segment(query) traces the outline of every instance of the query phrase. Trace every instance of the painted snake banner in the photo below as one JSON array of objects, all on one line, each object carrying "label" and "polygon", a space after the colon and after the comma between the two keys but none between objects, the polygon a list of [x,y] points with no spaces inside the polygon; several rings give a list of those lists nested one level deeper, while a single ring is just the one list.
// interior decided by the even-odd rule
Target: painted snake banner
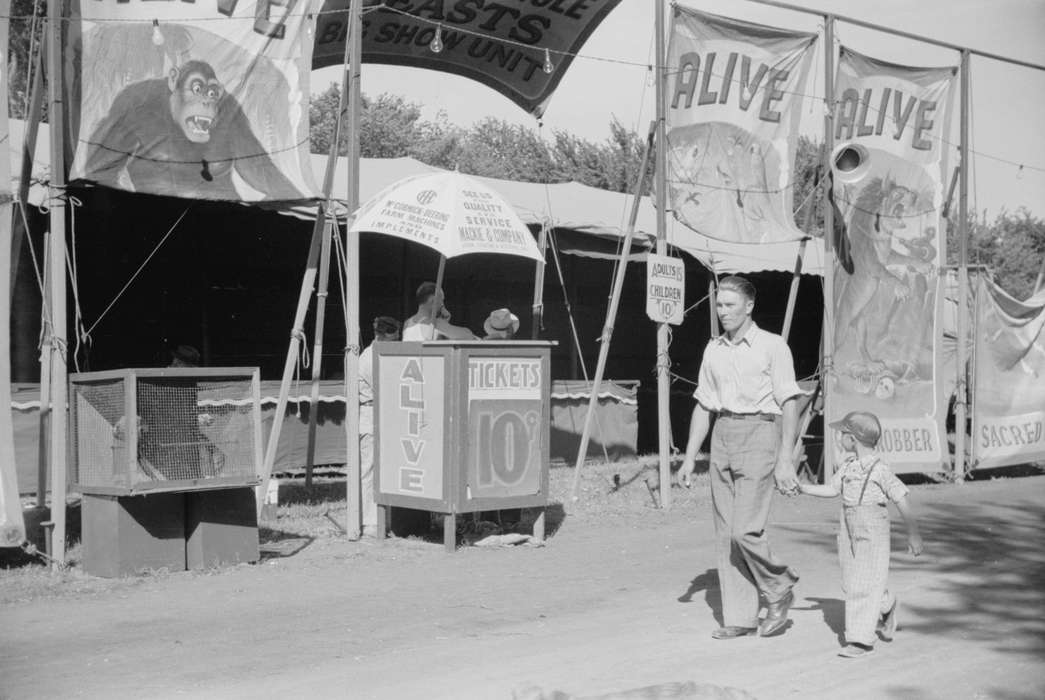
[{"label": "painted snake banner", "polygon": [[817,35],[793,32],[704,13],[674,5],[667,64],[672,73],[668,81],[667,137],[668,203],[676,219],[704,236],[726,241],[753,244],[799,240],[806,235],[793,224],[792,185],[798,118]]},{"label": "painted snake banner", "polygon": [[946,412],[939,372],[940,266],[944,259],[943,203],[945,155],[956,68],[915,68],[880,61],[841,47],[835,87],[834,136],[836,143],[832,161],[833,199],[845,231],[839,242],[834,277],[834,318],[833,363],[829,376],[829,420],[836,420],[853,410],[867,410],[879,416],[884,430],[879,448],[896,471],[932,471],[949,462],[943,423]]},{"label": "painted snake banner", "polygon": [[79,0],[78,21],[70,24],[67,58],[68,92],[76,150],[69,177],[132,192],[198,199],[254,202],[310,199],[317,195],[309,159],[309,106],[313,10],[314,0],[220,0],[215,4],[155,2],[140,0]]}]

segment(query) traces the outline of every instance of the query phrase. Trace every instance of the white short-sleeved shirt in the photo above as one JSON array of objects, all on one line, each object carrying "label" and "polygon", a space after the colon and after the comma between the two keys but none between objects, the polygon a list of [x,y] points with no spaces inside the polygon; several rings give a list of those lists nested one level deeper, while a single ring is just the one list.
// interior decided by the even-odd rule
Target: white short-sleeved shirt
[{"label": "white short-sleeved shirt", "polygon": [[888,465],[875,455],[860,459],[852,457],[844,462],[831,478],[831,484],[840,490],[844,506],[869,505],[885,505],[889,501],[895,502],[907,495],[909,491],[905,484],[894,475]]},{"label": "white short-sleeved shirt", "polygon": [[789,399],[804,393],[796,383],[791,351],[781,336],[761,329],[753,322],[740,340],[732,342],[725,333],[710,340],[704,353],[694,397],[707,411],[716,412],[782,414],[781,406]]}]

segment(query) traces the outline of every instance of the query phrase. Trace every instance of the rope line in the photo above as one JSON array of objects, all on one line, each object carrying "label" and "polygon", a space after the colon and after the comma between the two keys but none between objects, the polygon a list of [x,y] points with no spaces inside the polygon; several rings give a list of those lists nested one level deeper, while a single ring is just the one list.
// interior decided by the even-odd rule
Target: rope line
[{"label": "rope line", "polygon": [[174,231],[192,207],[192,204],[186,207],[159,242],[112,300],[87,331],[86,334],[89,336],[104,318],[148,264],[152,258],[164,244]]}]

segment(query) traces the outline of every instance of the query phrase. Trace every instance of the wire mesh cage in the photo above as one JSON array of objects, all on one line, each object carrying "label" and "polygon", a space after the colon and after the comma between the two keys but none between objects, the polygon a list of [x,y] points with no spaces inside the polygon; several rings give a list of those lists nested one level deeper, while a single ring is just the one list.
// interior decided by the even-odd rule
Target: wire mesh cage
[{"label": "wire mesh cage", "polygon": [[70,374],[71,479],[81,492],[119,495],[156,491],[221,488],[258,484],[262,455],[259,376],[257,368],[170,368],[162,369],[136,369]]}]

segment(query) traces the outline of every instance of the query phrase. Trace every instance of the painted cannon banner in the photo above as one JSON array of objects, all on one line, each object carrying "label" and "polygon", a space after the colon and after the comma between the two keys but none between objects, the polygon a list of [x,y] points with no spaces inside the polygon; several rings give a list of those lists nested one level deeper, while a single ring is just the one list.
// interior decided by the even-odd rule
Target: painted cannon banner
[{"label": "painted cannon banner", "polygon": [[257,202],[307,199],[317,195],[309,158],[309,88],[314,0],[222,0],[218,3],[148,2],[141,0],[80,0],[80,22],[70,26],[67,91],[74,114],[75,156],[69,177],[129,191],[198,199]]},{"label": "painted cannon banner", "polygon": [[984,275],[980,275],[977,293],[973,405],[973,466],[980,468],[1013,465],[1045,459],[1045,288],[1026,301],[1017,301]]},{"label": "painted cannon banner", "polygon": [[829,382],[829,419],[836,420],[852,409],[871,411],[880,418],[884,431],[879,447],[896,471],[938,470],[949,461],[944,430],[946,408],[939,373],[940,266],[944,258],[943,204],[945,157],[956,68],[913,68],[879,61],[842,47],[835,85],[835,149],[832,162],[833,196],[845,234],[840,241],[834,275],[834,360]]},{"label": "painted cannon banner", "polygon": [[[482,83],[498,91],[530,113],[540,116],[575,55],[595,28],[621,0],[518,0],[514,2],[488,0],[363,0],[362,62],[410,66],[453,73]],[[342,64],[347,33],[349,0],[326,0],[317,26],[314,55],[315,68]],[[440,41],[432,47],[438,33]]]},{"label": "painted cannon banner", "polygon": [[[675,5],[667,61],[671,76],[668,82],[667,141],[668,203],[676,218],[702,235],[725,241],[754,244],[797,240],[806,236],[794,225],[792,195],[794,152],[798,126],[816,35],[789,31],[703,13]],[[684,246],[686,241],[671,241]]]}]

